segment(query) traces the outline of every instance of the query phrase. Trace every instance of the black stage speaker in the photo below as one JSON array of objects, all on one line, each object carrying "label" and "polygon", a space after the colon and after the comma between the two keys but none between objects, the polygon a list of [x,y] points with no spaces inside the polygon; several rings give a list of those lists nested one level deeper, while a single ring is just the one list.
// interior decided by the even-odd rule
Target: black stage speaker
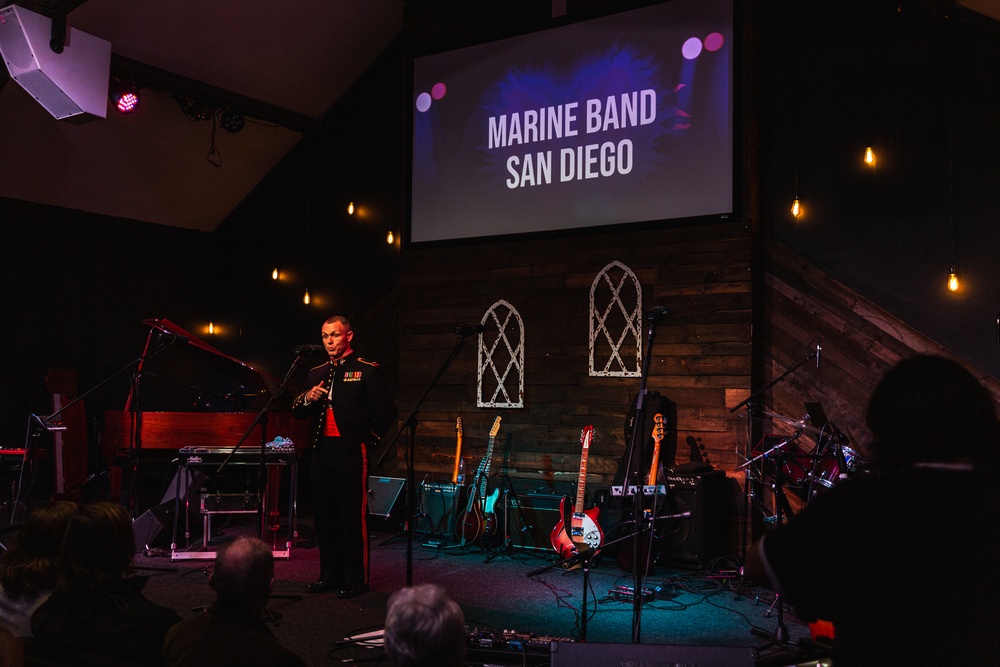
[{"label": "black stage speaker", "polygon": [[421,495],[420,510],[422,515],[417,522],[417,531],[442,537],[446,540],[452,540],[455,536],[457,514],[465,509],[464,505],[461,506],[464,487],[450,482],[441,483],[424,483],[420,485]]},{"label": "black stage speaker", "polygon": [[[200,511],[192,502],[190,506],[185,507],[186,499],[194,498],[206,479],[205,473],[187,468],[179,468],[165,490],[160,502],[143,513],[133,521],[133,530],[137,552],[141,552],[149,547],[169,545],[169,530],[173,525],[178,497],[180,500],[180,515],[183,521],[185,509],[194,514]],[[200,521],[192,521],[191,525],[196,527],[200,525]]]},{"label": "black stage speaker", "polygon": [[406,479],[400,478],[377,476],[368,476],[368,525],[371,530],[395,533],[402,532],[405,528],[406,516]]},{"label": "black stage speaker", "polygon": [[669,492],[662,514],[692,513],[689,518],[672,519],[661,522],[660,543],[660,562],[665,565],[695,569],[704,569],[712,559],[728,553],[729,515],[728,509],[729,483],[724,471],[716,470],[711,472],[692,474],[667,473]]},{"label": "black stage speaker", "polygon": [[551,532],[560,519],[560,503],[564,496],[552,493],[517,492],[516,496],[509,493],[505,495],[507,517],[512,546],[529,549],[553,550],[551,542]]},{"label": "black stage speaker", "polygon": [[560,642],[556,641],[551,644],[551,667],[578,667],[583,664],[592,667],[620,667],[624,665],[644,666],[649,665],[705,667],[752,667],[756,664],[753,647],[726,647],[683,645],[617,644]]},{"label": "black stage speaker", "polygon": [[402,493],[405,487],[405,479],[389,477],[369,476],[368,481],[368,491],[369,495],[368,510],[369,514],[385,518],[402,513],[405,499]]},{"label": "black stage speaker", "polygon": [[164,547],[169,546],[169,531],[165,530],[172,525],[172,516],[174,512],[174,503],[170,502],[153,507],[143,513],[133,521],[132,525],[135,541],[136,552],[141,553],[151,547]]}]

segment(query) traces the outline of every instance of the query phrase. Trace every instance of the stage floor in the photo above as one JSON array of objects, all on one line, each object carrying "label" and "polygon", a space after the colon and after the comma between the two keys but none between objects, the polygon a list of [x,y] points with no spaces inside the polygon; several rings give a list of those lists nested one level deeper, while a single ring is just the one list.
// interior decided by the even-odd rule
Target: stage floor
[{"label": "stage floor", "polygon": [[[775,635],[779,616],[771,607],[773,592],[738,578],[738,562],[732,558],[720,558],[702,572],[654,567],[642,587],[651,593],[637,616],[631,596],[635,576],[623,570],[616,559],[606,558],[589,568],[586,628],[582,619],[584,576],[582,569],[546,568],[557,560],[555,551],[515,548],[493,555],[479,548],[438,547],[415,536],[410,550],[405,537],[373,532],[371,592],[353,599],[339,601],[333,593],[311,595],[304,593],[304,585],[317,579],[319,551],[311,546],[308,523],[303,523],[285,558],[276,560],[276,597],[268,607],[276,622],[273,630],[281,640],[315,666],[362,662],[380,663],[382,627],[388,595],[407,584],[407,570],[413,584],[434,582],[444,586],[463,608],[470,631],[470,642],[479,647],[469,653],[469,664],[548,665],[548,641],[579,643],[585,630],[587,643],[720,647],[742,647],[768,664],[796,664],[783,655],[796,647],[766,646]],[[206,579],[213,562],[207,559],[172,560],[169,549],[151,557],[138,556],[139,574],[149,576],[145,591],[151,600],[175,608],[185,617],[214,599]],[[791,641],[808,643],[809,628],[786,607],[782,619]],[[224,526],[212,538],[217,541],[234,538],[244,527],[227,531]],[[285,535],[281,534],[279,547],[285,550]],[[706,657],[699,664],[715,664]],[[597,659],[591,667],[606,664]]]}]

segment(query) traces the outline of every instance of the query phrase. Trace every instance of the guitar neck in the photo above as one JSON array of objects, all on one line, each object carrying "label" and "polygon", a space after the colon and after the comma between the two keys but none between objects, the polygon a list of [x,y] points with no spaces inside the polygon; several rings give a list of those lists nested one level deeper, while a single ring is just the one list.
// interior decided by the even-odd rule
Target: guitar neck
[{"label": "guitar neck", "polygon": [[584,431],[581,438],[582,444],[581,464],[578,478],[575,511],[579,512],[583,511],[585,495],[587,466],[589,455],[590,444],[593,430],[592,426],[588,426]]}]

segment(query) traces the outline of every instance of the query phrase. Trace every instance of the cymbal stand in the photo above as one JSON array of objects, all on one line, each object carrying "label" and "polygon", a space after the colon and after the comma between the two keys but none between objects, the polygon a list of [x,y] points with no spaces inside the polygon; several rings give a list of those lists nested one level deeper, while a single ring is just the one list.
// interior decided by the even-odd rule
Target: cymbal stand
[{"label": "cymbal stand", "polygon": [[[746,406],[746,423],[747,437],[744,450],[744,460],[749,461],[751,457],[753,443],[757,440],[755,430],[754,419],[757,406],[756,400],[768,390],[782,381],[794,371],[817,356],[817,351],[812,351],[808,356],[794,364],[769,383],[730,409],[730,413],[734,413],[742,407]],[[750,474],[744,474],[744,495],[740,534],[740,558],[744,563],[749,545],[747,540],[752,496]]]},{"label": "cymbal stand", "polygon": [[[752,634],[770,639],[757,649],[759,650],[789,643],[789,633],[784,621],[783,609],[784,605],[779,592],[775,591],[773,605],[777,611],[777,625],[772,635],[756,628],[751,629]],[[783,502],[787,502],[784,496],[784,491],[782,479],[786,456],[783,450],[779,450],[775,457],[776,467],[774,487],[776,528],[781,526],[783,521]],[[769,615],[770,608],[764,615]]]}]

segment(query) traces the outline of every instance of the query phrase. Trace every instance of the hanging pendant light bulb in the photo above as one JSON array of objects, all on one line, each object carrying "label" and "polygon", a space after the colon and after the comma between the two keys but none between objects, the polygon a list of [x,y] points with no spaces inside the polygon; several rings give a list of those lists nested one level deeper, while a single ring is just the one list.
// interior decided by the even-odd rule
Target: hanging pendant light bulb
[{"label": "hanging pendant light bulb", "polygon": [[391,229],[390,229],[387,234],[386,241],[390,245],[394,243],[394,235]]},{"label": "hanging pendant light bulb", "polygon": [[348,207],[347,206],[347,211],[349,215],[353,215],[355,210],[355,206],[353,201],[350,201]]},{"label": "hanging pendant light bulb", "polygon": [[215,331],[214,322],[210,320],[209,324],[208,325],[208,333],[211,335],[215,333]]},{"label": "hanging pendant light bulb", "polygon": [[799,218],[802,212],[801,203],[797,194],[794,199],[792,204],[791,211],[792,215],[797,219]]},{"label": "hanging pendant light bulb", "polygon": [[958,291],[960,285],[956,270],[953,265],[950,269],[947,285],[949,291],[954,292]]},{"label": "hanging pendant light bulb", "polygon": [[874,152],[872,146],[868,145],[865,150],[864,155],[864,161],[866,165],[870,166],[874,166],[876,160]]},{"label": "hanging pendant light bulb", "polygon": [[271,276],[273,281],[274,280],[278,280],[279,276],[279,271],[277,267],[275,267],[272,272]]},{"label": "hanging pendant light bulb", "polygon": [[310,294],[308,288],[306,288],[303,299],[303,303],[306,305],[310,305]]}]

